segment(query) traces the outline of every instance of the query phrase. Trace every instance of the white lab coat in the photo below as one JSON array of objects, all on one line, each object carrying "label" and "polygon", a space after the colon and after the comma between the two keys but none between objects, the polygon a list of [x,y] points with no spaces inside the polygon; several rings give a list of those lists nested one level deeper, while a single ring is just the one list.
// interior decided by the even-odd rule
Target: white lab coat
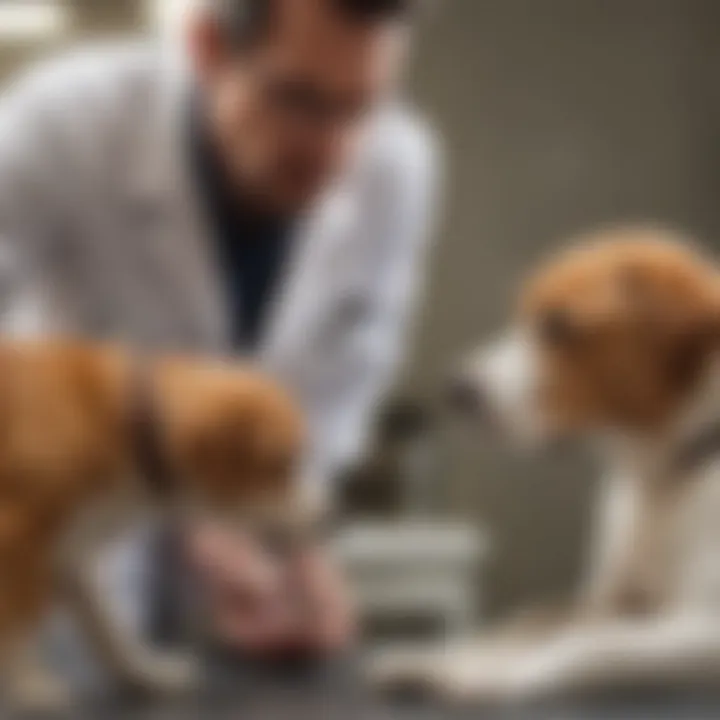
[{"label": "white lab coat", "polygon": [[[228,351],[228,325],[213,250],[188,170],[182,132],[190,76],[176,54],[143,44],[87,49],[33,71],[6,90],[0,105],[0,306],[5,332],[69,331],[98,336],[120,336],[137,343],[211,351]],[[260,353],[261,362],[298,396],[309,418],[312,437],[307,476],[319,484],[361,448],[370,410],[392,376],[402,350],[423,261],[434,202],[436,152],[432,134],[404,109],[387,107],[369,123],[358,160],[304,217]]]}]

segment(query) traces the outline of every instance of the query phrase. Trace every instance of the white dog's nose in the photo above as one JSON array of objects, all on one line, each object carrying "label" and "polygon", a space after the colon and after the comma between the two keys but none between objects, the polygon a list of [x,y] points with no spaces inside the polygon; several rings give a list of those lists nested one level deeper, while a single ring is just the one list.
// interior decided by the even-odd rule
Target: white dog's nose
[{"label": "white dog's nose", "polygon": [[458,373],[450,378],[446,387],[446,400],[449,407],[453,410],[464,415],[481,416],[485,414],[488,404],[485,394],[479,382],[474,378],[465,373]]},{"label": "white dog's nose", "polygon": [[504,435],[520,440],[534,442],[539,433],[543,432],[543,420],[536,404],[539,370],[538,356],[533,337],[523,329],[509,331],[495,341],[480,346],[465,357],[446,386],[446,395],[449,405],[457,411]]}]

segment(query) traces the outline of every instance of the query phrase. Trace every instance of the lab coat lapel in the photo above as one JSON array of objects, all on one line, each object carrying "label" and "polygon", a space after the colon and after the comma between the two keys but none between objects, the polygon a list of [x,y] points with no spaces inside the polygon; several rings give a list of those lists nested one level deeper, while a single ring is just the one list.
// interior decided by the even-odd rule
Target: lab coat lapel
[{"label": "lab coat lapel", "polygon": [[170,323],[177,328],[187,346],[209,350],[228,350],[230,341],[230,326],[213,242],[191,171],[186,134],[186,124],[190,98],[191,76],[182,60],[174,54],[168,56],[164,62],[159,84],[161,90],[145,136],[137,144],[138,151],[130,186],[132,200],[145,208],[147,219],[146,237],[137,240],[145,243],[144,252],[153,252],[162,276],[157,278],[156,287],[158,295],[164,294]]},{"label": "lab coat lapel", "polygon": [[298,227],[291,255],[271,313],[262,354],[263,361],[267,367],[289,381],[313,365],[314,341],[326,315],[333,294],[332,289],[338,280],[338,263],[342,263],[352,231],[356,205],[347,181],[335,185],[317,202]]}]

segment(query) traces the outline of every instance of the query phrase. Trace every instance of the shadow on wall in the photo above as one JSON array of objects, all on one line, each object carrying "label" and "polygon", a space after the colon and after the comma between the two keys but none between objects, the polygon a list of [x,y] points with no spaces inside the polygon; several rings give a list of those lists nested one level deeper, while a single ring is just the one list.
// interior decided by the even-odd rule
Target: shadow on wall
[{"label": "shadow on wall", "polygon": [[[715,30],[720,24],[720,4],[711,0],[482,0],[459,0],[444,6],[427,29],[415,76],[415,94],[445,135],[451,185],[415,357],[408,370],[407,385],[420,394],[457,354],[506,319],[515,286],[524,273],[563,236],[607,221],[651,218],[679,226],[711,241],[720,239],[720,159],[718,155],[720,48]],[[451,484],[455,508],[471,508],[493,528],[498,553],[490,582],[492,604],[499,610],[535,594],[562,590],[576,574],[586,534],[593,473],[587,464],[574,457],[557,461],[515,458],[489,445],[468,450],[466,442],[455,449],[453,467],[447,468],[443,481]]]}]

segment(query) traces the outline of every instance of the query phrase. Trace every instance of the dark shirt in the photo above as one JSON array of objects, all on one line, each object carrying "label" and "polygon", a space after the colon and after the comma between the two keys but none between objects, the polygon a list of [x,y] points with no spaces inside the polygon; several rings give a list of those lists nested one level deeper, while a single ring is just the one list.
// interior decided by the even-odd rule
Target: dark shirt
[{"label": "dark shirt", "polygon": [[288,254],[291,224],[288,218],[254,209],[241,200],[240,194],[230,179],[197,109],[193,114],[190,127],[191,166],[215,246],[215,254],[225,293],[231,325],[233,344],[239,349],[252,352],[261,341],[270,308]]}]

